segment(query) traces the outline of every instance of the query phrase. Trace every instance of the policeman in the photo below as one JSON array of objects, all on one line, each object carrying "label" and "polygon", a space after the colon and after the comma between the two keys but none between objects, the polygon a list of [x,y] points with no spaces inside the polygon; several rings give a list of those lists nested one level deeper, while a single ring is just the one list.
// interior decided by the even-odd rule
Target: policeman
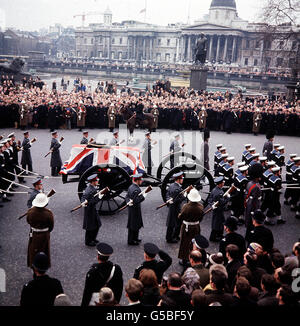
[{"label": "policeman", "polygon": [[27,202],[27,207],[30,208],[32,207],[32,203],[35,198],[39,193],[43,192],[43,187],[41,178],[38,178],[37,180],[32,183],[32,184],[34,188],[32,192],[31,191],[30,196]]},{"label": "policeman", "polygon": [[177,243],[179,240],[179,236],[181,225],[180,220],[179,222],[178,216],[181,210],[181,203],[186,199],[185,195],[180,194],[182,191],[182,185],[184,178],[184,172],[180,172],[173,175],[174,181],[170,186],[167,191],[166,197],[167,201],[171,200],[168,206],[169,207],[166,226],[167,226],[166,239],[167,243]]},{"label": "policeman", "polygon": [[85,285],[82,300],[81,306],[95,305],[93,297],[94,295],[99,293],[100,289],[104,287],[109,287],[113,291],[116,302],[119,303],[122,295],[123,287],[123,273],[119,265],[113,263],[109,260],[113,252],[113,248],[109,244],[103,243],[98,243],[96,249],[97,247],[97,263],[93,264],[89,270],[86,276]]},{"label": "policeman", "polygon": [[[172,259],[167,253],[160,249],[154,244],[150,243],[145,243],[144,248],[144,262],[139,266],[135,269],[134,276],[132,276],[136,279],[139,279],[140,272],[144,269],[150,269],[154,271],[157,277],[158,284],[160,284],[164,273],[171,265],[172,263]],[[155,259],[156,255],[159,255],[160,260],[159,261]]]},{"label": "policeman", "polygon": [[32,172],[33,171],[32,164],[31,151],[30,153],[31,144],[29,138],[29,133],[30,132],[26,131],[24,133],[24,138],[22,144],[22,149],[21,164],[23,169],[24,169],[25,171],[28,166],[28,171]]},{"label": "policeman", "polygon": [[127,225],[128,231],[128,245],[138,245],[141,241],[139,238],[139,231],[143,226],[143,222],[141,208],[141,204],[145,199],[148,194],[141,191],[140,187],[143,181],[142,178],[143,175],[141,173],[137,173],[132,176],[132,183],[128,189],[126,197],[126,201],[129,205],[128,212],[128,221]]},{"label": "policeman", "polygon": [[249,149],[250,149],[252,145],[250,144],[245,144],[245,149],[242,154],[242,162],[245,162],[246,158],[246,157],[249,153]]},{"label": "policeman", "polygon": [[88,131],[84,131],[83,133],[83,137],[80,143],[80,144],[87,145],[89,143],[88,138]]},{"label": "policeman", "polygon": [[267,225],[275,225],[274,216],[278,217],[277,218],[277,224],[282,224],[287,223],[285,219],[281,217],[281,211],[280,194],[280,190],[282,187],[282,181],[280,175],[280,168],[281,167],[277,166],[272,168],[273,175],[269,178],[269,182],[271,187],[271,192],[270,205],[269,209],[267,213],[267,217],[265,223]]},{"label": "policeman", "polygon": [[60,172],[62,164],[62,160],[60,155],[60,151],[59,149],[61,146],[61,142],[57,140],[58,135],[57,131],[54,131],[51,133],[52,137],[50,148],[51,154],[51,159],[50,163],[51,169],[51,175],[54,176],[58,176],[59,171]]},{"label": "policeman", "polygon": [[49,264],[47,255],[41,251],[35,255],[32,265],[34,272],[34,279],[25,285],[22,290],[21,297],[20,306],[36,307],[39,306],[50,307],[54,305],[55,298],[60,294],[64,293],[62,286],[60,281],[54,278],[49,277],[46,273],[49,268]]},{"label": "policeman", "polygon": [[225,220],[224,213],[224,209],[230,198],[229,194],[224,198],[224,192],[222,188],[224,187],[224,177],[217,177],[214,181],[216,186],[215,187],[210,194],[208,198],[208,203],[213,209],[212,228],[209,240],[215,242],[219,242],[223,237],[223,232],[224,228],[223,224]]},{"label": "policeman", "polygon": [[231,206],[232,210],[232,215],[238,219],[238,225],[242,225],[245,223],[244,216],[244,209],[245,211],[244,203],[244,199],[246,188],[248,181],[249,181],[247,177],[248,173],[248,169],[249,167],[245,165],[240,168],[240,174],[235,176],[234,181],[234,186],[236,187],[236,191],[235,192],[232,196],[231,202],[232,204]]},{"label": "policeman", "polygon": [[[286,179],[287,185],[292,184],[293,182],[292,173],[291,169],[294,164],[295,164],[294,159],[296,156],[297,158],[297,154],[290,154],[290,158],[286,164]],[[290,205],[291,194],[291,190],[290,189],[286,189],[284,196],[285,201],[284,202],[285,205]]]}]

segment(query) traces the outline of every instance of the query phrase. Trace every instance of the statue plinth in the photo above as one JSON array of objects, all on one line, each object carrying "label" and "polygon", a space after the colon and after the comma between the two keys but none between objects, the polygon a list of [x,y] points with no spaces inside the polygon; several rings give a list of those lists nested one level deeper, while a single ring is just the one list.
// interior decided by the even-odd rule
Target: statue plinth
[{"label": "statue plinth", "polygon": [[206,66],[196,65],[191,68],[190,84],[190,88],[194,89],[195,90],[206,90],[207,86],[207,77],[209,69]]}]

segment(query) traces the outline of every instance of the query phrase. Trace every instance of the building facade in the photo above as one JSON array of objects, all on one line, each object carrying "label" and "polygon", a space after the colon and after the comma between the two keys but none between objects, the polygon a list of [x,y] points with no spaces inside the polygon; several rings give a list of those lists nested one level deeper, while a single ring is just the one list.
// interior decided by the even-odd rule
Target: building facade
[{"label": "building facade", "polygon": [[[207,61],[213,63],[226,63],[235,65],[239,67],[250,67],[258,71],[273,68],[282,68],[289,67],[291,58],[290,51],[296,51],[299,45],[296,40],[286,40],[284,44],[276,42],[267,42],[262,32],[262,24],[249,23],[238,16],[235,0],[212,0],[208,15],[191,25],[173,24],[166,27],[153,25],[134,21],[124,21],[120,23],[112,23],[112,13],[108,9],[103,24],[91,24],[87,27],[78,28],[75,32],[76,44],[75,56],[82,58],[94,58],[106,60],[135,61],[157,63],[174,63],[193,62],[196,41],[202,33],[207,37]],[[283,30],[290,27],[282,26]],[[289,52],[287,56],[284,51]]]}]

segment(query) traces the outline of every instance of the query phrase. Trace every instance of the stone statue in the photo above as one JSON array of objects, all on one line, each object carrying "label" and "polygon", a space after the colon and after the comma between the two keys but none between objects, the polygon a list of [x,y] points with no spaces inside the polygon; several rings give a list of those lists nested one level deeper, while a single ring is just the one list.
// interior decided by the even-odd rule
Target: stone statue
[{"label": "stone statue", "polygon": [[201,34],[199,39],[197,40],[195,52],[195,64],[198,64],[199,61],[201,65],[204,65],[206,60],[207,50],[207,39],[204,34]]}]

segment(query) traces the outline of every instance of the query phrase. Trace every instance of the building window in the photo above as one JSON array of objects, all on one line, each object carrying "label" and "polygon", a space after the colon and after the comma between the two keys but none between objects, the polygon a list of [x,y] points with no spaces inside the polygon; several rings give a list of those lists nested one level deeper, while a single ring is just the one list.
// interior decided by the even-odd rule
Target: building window
[{"label": "building window", "polygon": [[161,45],[161,39],[158,39],[158,45]]},{"label": "building window", "polygon": [[77,51],[77,57],[80,57],[81,56],[81,52],[79,51]]},{"label": "building window", "polygon": [[250,48],[250,41],[248,40],[246,40],[245,48],[248,49]]},{"label": "building window", "polygon": [[98,57],[101,58],[102,58],[102,51],[98,51]]},{"label": "building window", "polygon": [[94,40],[95,39],[91,38],[91,44],[94,44]]},{"label": "building window", "polygon": [[88,39],[84,38],[84,44],[87,44],[87,40]]},{"label": "building window", "polygon": [[257,66],[258,64],[258,60],[256,59],[254,59],[254,66]]},{"label": "building window", "polygon": [[170,62],[170,54],[168,53],[166,54],[165,55],[165,60],[166,62]]},{"label": "building window", "polygon": [[170,46],[170,39],[167,39],[167,46]]},{"label": "building window", "polygon": [[103,37],[101,36],[99,36],[99,43],[102,44],[103,42]]},{"label": "building window", "polygon": [[110,43],[115,44],[115,40],[116,39],[112,38],[112,42]]},{"label": "building window", "polygon": [[260,48],[260,41],[256,41],[255,46],[255,48]]},{"label": "building window", "polygon": [[276,62],[277,60],[277,67],[279,67],[283,66],[283,58],[277,58]]},{"label": "building window", "polygon": [[249,59],[247,58],[245,58],[245,64],[244,62],[245,66],[248,66]]},{"label": "building window", "polygon": [[156,61],[160,62],[161,60],[161,55],[162,54],[158,53],[156,55]]},{"label": "building window", "polygon": [[279,44],[279,49],[283,49],[284,43],[284,41],[280,41]]},{"label": "building window", "polygon": [[297,41],[293,41],[292,44],[292,50],[296,50],[297,46]]},{"label": "building window", "polygon": [[118,57],[119,60],[122,60],[122,52],[119,52]]},{"label": "building window", "polygon": [[123,39],[121,37],[120,39],[120,44],[124,43],[123,42]]},{"label": "building window", "polygon": [[114,59],[115,59],[115,52],[113,50],[111,53],[111,58]]}]

